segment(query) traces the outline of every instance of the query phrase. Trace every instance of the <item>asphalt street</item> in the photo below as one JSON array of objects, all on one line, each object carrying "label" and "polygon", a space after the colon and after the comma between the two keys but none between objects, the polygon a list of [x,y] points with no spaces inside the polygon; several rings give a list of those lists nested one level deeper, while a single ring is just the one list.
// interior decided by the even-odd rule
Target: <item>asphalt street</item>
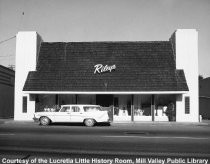
[{"label": "asphalt street", "polygon": [[55,157],[59,156],[74,157],[92,158],[107,157],[119,157],[119,159],[125,159],[141,157],[142,158],[146,157],[163,158],[169,157],[178,159],[179,158],[199,159],[210,158],[210,126],[201,124],[191,124],[187,125],[177,124],[157,124],[153,123],[145,124],[113,124],[110,126],[106,125],[98,125],[94,127],[86,127],[80,124],[56,124],[49,126],[40,126],[35,123],[28,123],[15,122],[11,123],[0,123],[0,146],[1,158],[11,156],[21,156],[21,158],[43,157]]}]

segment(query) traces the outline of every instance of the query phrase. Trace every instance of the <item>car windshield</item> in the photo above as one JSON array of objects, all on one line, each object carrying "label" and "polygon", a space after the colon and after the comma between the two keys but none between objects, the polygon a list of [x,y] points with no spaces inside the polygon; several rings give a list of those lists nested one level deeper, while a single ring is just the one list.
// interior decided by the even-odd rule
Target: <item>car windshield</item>
[{"label": "car windshield", "polygon": [[85,106],[83,107],[85,112],[92,112],[97,111],[101,111],[101,108],[98,106]]}]

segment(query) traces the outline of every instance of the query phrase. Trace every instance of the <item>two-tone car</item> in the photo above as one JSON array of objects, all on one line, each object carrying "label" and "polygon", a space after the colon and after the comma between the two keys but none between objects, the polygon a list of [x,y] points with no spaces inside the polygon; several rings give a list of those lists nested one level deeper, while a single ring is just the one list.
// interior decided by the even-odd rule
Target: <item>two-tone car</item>
[{"label": "two-tone car", "polygon": [[73,104],[69,105],[62,105],[59,111],[49,112],[38,112],[34,113],[34,118],[33,118],[35,122],[40,122],[41,125],[48,125],[51,123],[71,123],[69,122],[76,123],[83,123],[87,126],[94,126],[96,122],[97,123],[109,123],[109,119],[108,112],[102,110],[101,106],[97,105],[84,105]]}]

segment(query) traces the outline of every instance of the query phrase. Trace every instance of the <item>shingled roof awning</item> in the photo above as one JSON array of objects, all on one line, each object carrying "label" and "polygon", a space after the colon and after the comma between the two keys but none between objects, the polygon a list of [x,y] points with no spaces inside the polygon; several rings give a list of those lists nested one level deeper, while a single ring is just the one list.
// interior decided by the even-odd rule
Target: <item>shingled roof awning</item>
[{"label": "shingled roof awning", "polygon": [[[27,79],[24,86],[23,91],[34,92],[38,91],[47,92],[54,92],[52,91],[61,92],[149,92],[153,91],[158,92],[179,92],[188,91],[188,88],[183,70],[176,70],[175,61],[171,44],[169,41],[158,41],[154,42],[80,42],[62,43],[58,42],[54,43],[42,43],[41,46],[37,66],[37,71],[29,72]],[[115,66],[116,68],[111,71],[108,71],[100,73],[95,72],[95,65],[100,64],[110,66]]]}]

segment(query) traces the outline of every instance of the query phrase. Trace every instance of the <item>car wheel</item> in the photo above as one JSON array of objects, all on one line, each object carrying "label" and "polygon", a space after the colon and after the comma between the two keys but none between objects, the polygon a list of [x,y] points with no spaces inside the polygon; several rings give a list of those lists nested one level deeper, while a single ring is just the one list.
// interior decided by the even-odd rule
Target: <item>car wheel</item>
[{"label": "car wheel", "polygon": [[85,119],[84,124],[89,127],[90,127],[94,126],[95,122],[95,120],[93,119]]},{"label": "car wheel", "polygon": [[50,124],[50,119],[47,117],[41,117],[40,120],[40,124],[46,126]]}]

